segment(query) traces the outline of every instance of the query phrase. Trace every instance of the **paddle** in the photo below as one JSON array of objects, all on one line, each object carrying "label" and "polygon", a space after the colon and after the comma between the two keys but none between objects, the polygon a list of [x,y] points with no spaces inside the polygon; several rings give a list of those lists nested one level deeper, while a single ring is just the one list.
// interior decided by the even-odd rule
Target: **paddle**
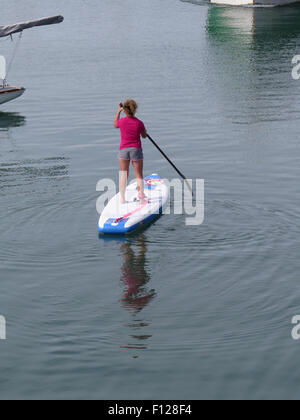
[{"label": "paddle", "polygon": [[185,182],[193,197],[194,197],[192,188],[187,179],[179,170],[169,158],[158,145],[151,137],[148,133],[147,136],[148,138],[159,151],[171,165],[180,176]]}]

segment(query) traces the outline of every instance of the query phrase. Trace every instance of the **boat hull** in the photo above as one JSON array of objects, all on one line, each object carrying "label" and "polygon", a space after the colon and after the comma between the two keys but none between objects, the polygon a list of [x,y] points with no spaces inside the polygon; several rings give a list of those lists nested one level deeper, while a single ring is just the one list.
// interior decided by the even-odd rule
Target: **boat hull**
[{"label": "boat hull", "polygon": [[23,95],[25,91],[25,88],[15,87],[11,86],[8,86],[0,88],[0,105],[1,105],[16,99]]}]

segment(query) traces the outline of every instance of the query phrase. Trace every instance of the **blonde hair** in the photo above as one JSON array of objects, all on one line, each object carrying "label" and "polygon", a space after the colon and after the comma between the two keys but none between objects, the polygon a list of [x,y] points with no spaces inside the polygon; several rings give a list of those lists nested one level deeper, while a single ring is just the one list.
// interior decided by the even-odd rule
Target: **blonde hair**
[{"label": "blonde hair", "polygon": [[127,99],[124,104],[124,111],[128,117],[134,117],[136,113],[138,108],[138,104],[132,99]]}]

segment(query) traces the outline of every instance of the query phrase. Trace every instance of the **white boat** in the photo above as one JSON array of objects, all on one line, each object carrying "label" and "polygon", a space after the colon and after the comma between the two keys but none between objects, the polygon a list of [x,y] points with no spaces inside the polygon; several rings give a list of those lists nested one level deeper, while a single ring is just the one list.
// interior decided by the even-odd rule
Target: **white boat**
[{"label": "white boat", "polygon": [[267,7],[271,7],[288,5],[293,4],[300,2],[300,0],[211,0],[211,3],[216,4],[224,5],[237,6],[248,6]]},{"label": "white boat", "polygon": [[9,86],[0,86],[0,105],[9,102],[22,96],[25,91],[25,88],[21,87]]},{"label": "white boat", "polygon": [[[0,38],[11,37],[15,34],[20,33],[20,41],[23,30],[35,27],[42,26],[57,24],[63,22],[64,19],[63,16],[55,16],[53,17],[43,18],[38,20],[20,23],[0,27]],[[7,77],[6,65],[6,61],[4,57],[0,55],[0,105],[9,102],[18,98],[23,95],[25,91],[25,87],[18,87],[9,85],[6,81]],[[11,67],[12,61],[10,62],[9,68]],[[17,43],[16,48],[19,47]],[[13,57],[14,59],[15,54],[14,52]]]}]

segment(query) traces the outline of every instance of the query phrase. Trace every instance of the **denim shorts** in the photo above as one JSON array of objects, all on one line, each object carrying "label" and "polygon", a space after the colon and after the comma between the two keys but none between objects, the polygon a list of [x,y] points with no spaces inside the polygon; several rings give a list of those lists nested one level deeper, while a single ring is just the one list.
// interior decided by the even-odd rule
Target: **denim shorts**
[{"label": "denim shorts", "polygon": [[128,148],[124,149],[121,149],[119,152],[119,159],[131,161],[139,161],[144,160],[143,151],[142,149],[132,148]]}]

